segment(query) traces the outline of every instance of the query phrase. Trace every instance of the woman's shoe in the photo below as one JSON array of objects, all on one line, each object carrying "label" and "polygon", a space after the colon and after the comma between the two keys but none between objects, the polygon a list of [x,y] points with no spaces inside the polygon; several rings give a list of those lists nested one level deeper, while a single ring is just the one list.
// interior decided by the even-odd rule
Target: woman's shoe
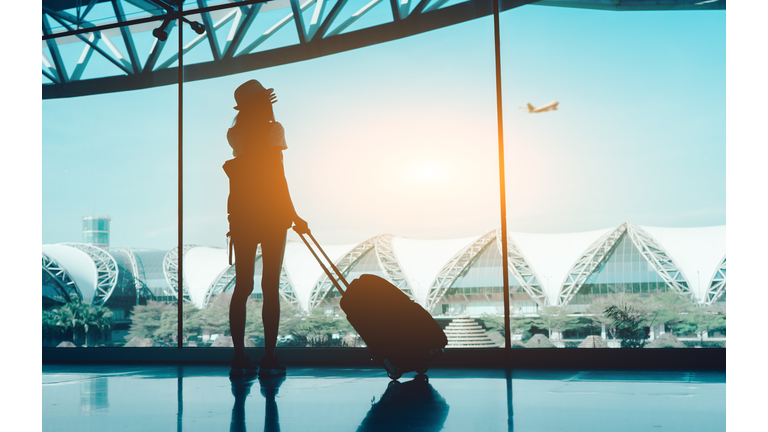
[{"label": "woman's shoe", "polygon": [[243,360],[239,360],[233,359],[231,364],[230,377],[239,377],[252,375],[256,375],[259,369],[258,365],[252,363],[249,357],[247,354]]},{"label": "woman's shoe", "polygon": [[286,375],[286,368],[278,364],[276,357],[274,357],[268,361],[265,357],[260,363],[260,369],[258,375],[261,377],[268,377],[275,376]]}]

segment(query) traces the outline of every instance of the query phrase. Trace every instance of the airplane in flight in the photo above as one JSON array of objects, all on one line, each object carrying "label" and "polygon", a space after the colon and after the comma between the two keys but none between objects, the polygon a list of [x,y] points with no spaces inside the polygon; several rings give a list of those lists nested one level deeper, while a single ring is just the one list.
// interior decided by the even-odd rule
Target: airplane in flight
[{"label": "airplane in flight", "polygon": [[544,112],[552,110],[557,110],[557,108],[559,103],[558,101],[554,101],[546,105],[536,108],[529,103],[527,104],[528,112],[531,113],[537,113]]}]

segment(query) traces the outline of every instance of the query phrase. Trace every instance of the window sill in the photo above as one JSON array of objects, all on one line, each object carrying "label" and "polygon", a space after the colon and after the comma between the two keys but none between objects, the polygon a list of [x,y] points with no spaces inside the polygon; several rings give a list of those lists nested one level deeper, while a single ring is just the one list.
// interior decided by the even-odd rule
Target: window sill
[{"label": "window sill", "polygon": [[[541,348],[511,349],[507,361],[505,350],[498,349],[449,349],[432,363],[432,367],[499,367],[553,369],[635,369],[658,370],[678,369],[695,370],[726,370],[726,348],[679,348],[633,349],[599,348],[590,349],[570,348]],[[91,347],[87,348],[42,348],[42,363],[172,363],[176,364],[213,363],[230,363],[232,356],[232,348],[178,348],[158,347],[144,348]],[[352,365],[359,366],[372,365],[368,349],[362,348],[293,348],[283,347],[276,350],[281,363],[288,365]],[[263,348],[247,348],[247,352],[254,360],[263,357]]]}]

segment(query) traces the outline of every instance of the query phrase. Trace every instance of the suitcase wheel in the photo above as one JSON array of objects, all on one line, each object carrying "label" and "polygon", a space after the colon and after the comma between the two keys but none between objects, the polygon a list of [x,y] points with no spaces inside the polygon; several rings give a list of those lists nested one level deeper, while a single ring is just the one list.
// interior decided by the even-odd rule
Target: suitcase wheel
[{"label": "suitcase wheel", "polygon": [[402,375],[400,368],[391,364],[391,362],[387,359],[386,358],[383,362],[385,369],[387,372],[388,377],[393,380],[395,380],[399,379]]},{"label": "suitcase wheel", "polygon": [[424,367],[415,371],[419,374],[426,374],[427,370],[428,372],[428,367]]},{"label": "suitcase wheel", "polygon": [[399,379],[402,375],[402,374],[399,369],[400,368],[394,368],[397,370],[390,372],[391,371],[387,371],[387,374],[390,379],[395,380]]}]

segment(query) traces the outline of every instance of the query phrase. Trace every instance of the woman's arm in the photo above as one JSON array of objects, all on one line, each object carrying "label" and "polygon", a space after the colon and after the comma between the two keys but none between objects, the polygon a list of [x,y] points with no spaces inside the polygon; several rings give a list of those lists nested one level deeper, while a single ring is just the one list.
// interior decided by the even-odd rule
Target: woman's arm
[{"label": "woman's arm", "polygon": [[280,170],[281,174],[279,187],[283,190],[284,195],[286,198],[286,203],[292,221],[294,225],[294,229],[301,234],[310,232],[307,222],[298,216],[291,198],[285,174],[282,153],[282,149],[278,148],[274,148],[279,152]]}]

